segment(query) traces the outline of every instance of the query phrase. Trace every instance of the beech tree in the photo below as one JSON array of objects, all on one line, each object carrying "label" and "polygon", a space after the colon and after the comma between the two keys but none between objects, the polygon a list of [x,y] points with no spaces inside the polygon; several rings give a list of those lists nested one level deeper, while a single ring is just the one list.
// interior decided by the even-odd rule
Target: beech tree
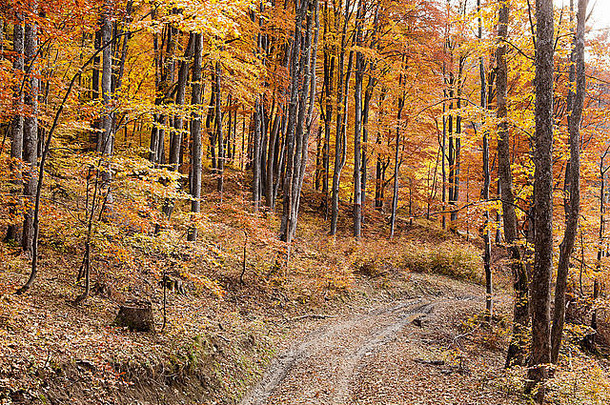
[{"label": "beech tree", "polygon": [[[11,158],[14,163],[12,168],[16,176],[13,195],[18,196],[18,191],[21,187],[21,174],[22,168],[21,161],[23,157],[23,133],[24,129],[23,104],[23,93],[21,84],[18,80],[14,86],[13,94],[15,99],[15,115],[12,120],[11,125]],[[15,76],[23,79],[25,74],[24,69],[24,28],[22,24],[23,17],[18,11],[15,15],[15,22],[13,28],[13,51],[16,55],[13,64],[13,69]],[[20,238],[18,227],[13,223],[8,225],[6,239],[11,240],[18,241]]]},{"label": "beech tree", "polygon": [[313,110],[315,102],[316,81],[315,68],[319,27],[318,0],[302,0],[296,3],[296,14],[290,66],[290,97],[286,138],[286,164],[283,190],[282,215],[280,234],[282,240],[290,243],[295,235],[299,209],[301,192],[307,161],[307,147],[312,125]]},{"label": "beech tree", "polygon": [[511,339],[507,353],[506,366],[519,365],[524,365],[526,356],[527,327],[529,323],[528,302],[527,292],[528,286],[527,274],[518,242],[518,228],[513,189],[513,178],[510,151],[510,136],[507,115],[508,68],[506,59],[507,45],[507,32],[509,17],[509,5],[503,1],[498,14],[498,42],[496,50],[496,82],[497,104],[498,132],[497,150],[498,162],[498,173],[501,191],[503,228],[506,244],[508,249],[515,296],[513,316],[513,329]]},{"label": "beech tree", "polygon": [[578,5],[576,31],[573,42],[573,49],[571,53],[567,102],[567,113],[570,153],[570,159],[566,168],[565,181],[568,197],[565,209],[566,217],[566,224],[564,236],[560,246],[560,253],[557,271],[552,331],[551,361],[557,364],[564,325],[565,312],[566,290],[570,258],[573,250],[579,223],[580,211],[580,128],[586,88],[585,65],[584,53],[585,45],[584,41],[587,0],[579,0]]},{"label": "beech tree", "polygon": [[25,253],[31,256],[34,237],[34,215],[33,210],[37,179],[36,175],[38,164],[38,106],[39,86],[37,53],[38,55],[38,25],[34,19],[38,12],[38,2],[31,2],[31,16],[26,17],[24,32],[24,64],[26,68],[25,76],[24,105],[25,110],[23,132],[23,158],[27,171],[24,177],[24,193],[26,200],[26,210],[24,216],[22,240],[22,246]]},{"label": "beech tree", "polygon": [[[200,33],[194,33],[193,60],[192,79],[191,90],[192,88],[191,100],[191,104],[194,108],[191,117],[190,127],[191,145],[191,167],[189,175],[191,202],[191,212],[197,215],[200,211],[201,203],[202,159],[201,115],[199,111],[201,100],[202,61],[203,43],[203,35]],[[188,238],[189,241],[195,241],[197,237],[197,226],[194,224],[189,227]]]},{"label": "beech tree", "polygon": [[535,165],[534,184],[534,202],[533,209],[535,233],[534,246],[535,252],[533,273],[530,285],[532,332],[531,355],[528,377],[532,382],[530,389],[537,388],[536,399],[541,404],[544,398],[544,380],[548,378],[548,365],[551,360],[550,321],[550,292],[553,256],[553,210],[552,197],[553,183],[552,160],[553,132],[553,115],[554,37],[553,4],[552,0],[536,0],[536,21],[535,64],[536,68],[535,87],[536,102],[535,107],[535,136],[534,161]]}]

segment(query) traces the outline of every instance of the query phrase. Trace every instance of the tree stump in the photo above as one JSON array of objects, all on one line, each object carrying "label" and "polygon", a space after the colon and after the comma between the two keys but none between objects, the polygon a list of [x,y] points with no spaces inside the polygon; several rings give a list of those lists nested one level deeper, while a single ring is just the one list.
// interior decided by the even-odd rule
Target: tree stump
[{"label": "tree stump", "polygon": [[115,326],[126,327],[131,331],[146,332],[154,332],[155,330],[152,309],[152,305],[150,301],[142,300],[127,300],[124,305],[120,306],[119,311],[114,321]]}]

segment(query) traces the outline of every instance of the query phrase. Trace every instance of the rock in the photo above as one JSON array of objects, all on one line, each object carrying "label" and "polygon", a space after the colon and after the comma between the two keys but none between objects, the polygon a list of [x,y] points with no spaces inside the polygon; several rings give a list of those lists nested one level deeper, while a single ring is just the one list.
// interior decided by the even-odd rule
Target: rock
[{"label": "rock", "polygon": [[120,306],[119,311],[114,321],[115,326],[125,327],[132,331],[145,332],[154,332],[155,330],[152,309],[152,305],[150,301],[142,300],[128,300],[124,305]]}]

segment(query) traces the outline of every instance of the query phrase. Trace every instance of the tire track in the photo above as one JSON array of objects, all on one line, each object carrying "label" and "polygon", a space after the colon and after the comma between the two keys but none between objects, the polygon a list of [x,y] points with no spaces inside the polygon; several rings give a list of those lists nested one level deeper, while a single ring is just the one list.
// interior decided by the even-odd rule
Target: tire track
[{"label": "tire track", "polygon": [[350,389],[358,372],[366,358],[397,338],[399,333],[417,319],[422,319],[431,315],[439,304],[479,299],[475,297],[467,296],[454,298],[440,297],[428,297],[409,300],[389,308],[380,308],[365,314],[355,315],[344,320],[336,319],[313,331],[302,341],[295,344],[273,361],[260,381],[241,401],[239,405],[255,405],[288,403],[327,404],[344,404],[349,402]]}]

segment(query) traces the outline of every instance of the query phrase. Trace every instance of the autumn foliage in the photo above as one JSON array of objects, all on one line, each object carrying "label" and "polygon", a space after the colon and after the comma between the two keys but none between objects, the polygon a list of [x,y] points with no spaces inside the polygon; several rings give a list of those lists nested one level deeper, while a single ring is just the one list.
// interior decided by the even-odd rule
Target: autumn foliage
[{"label": "autumn foliage", "polygon": [[[92,0],[6,0],[0,6],[0,170],[1,294],[37,294],[39,282],[49,287],[53,267],[65,268],[61,297],[77,306],[98,295],[122,301],[132,296],[149,299],[170,279],[217,300],[246,279],[272,290],[295,276],[308,289],[341,295],[359,273],[370,275],[396,268],[438,273],[488,284],[488,321],[492,320],[492,273],[512,265],[491,262],[491,251],[507,248],[511,259],[518,259],[526,279],[520,291],[526,298],[535,256],[536,104],[536,22],[528,1],[484,2],[408,0],[301,0],[279,2],[188,0],[174,1]],[[576,86],[577,9],[554,8],[555,34],[552,79],[552,148],[550,172],[553,215],[551,253],[556,264],[572,212],[578,213],[570,249],[561,252],[568,269],[563,293],[568,303],[588,311],[580,322],[587,334],[597,333],[595,348],[607,347],[610,342],[601,325],[608,325],[603,293],[609,274],[607,222],[609,150],[607,131],[609,86],[607,33],[585,26],[586,81],[581,120],[571,124]],[[400,238],[425,224],[443,237],[423,247]],[[579,154],[580,210],[573,211],[570,161],[576,150]],[[515,213],[515,234],[508,242],[503,215],[509,203]],[[480,275],[481,264],[466,241],[483,248],[488,277]],[[512,201],[507,202],[500,168],[509,166]],[[331,252],[340,242],[346,244],[347,264]],[[510,11],[504,34],[498,19],[504,6]],[[508,160],[498,151],[506,140]],[[505,83],[499,98],[498,80],[501,75]],[[365,245],[371,252],[357,253]]]}]

